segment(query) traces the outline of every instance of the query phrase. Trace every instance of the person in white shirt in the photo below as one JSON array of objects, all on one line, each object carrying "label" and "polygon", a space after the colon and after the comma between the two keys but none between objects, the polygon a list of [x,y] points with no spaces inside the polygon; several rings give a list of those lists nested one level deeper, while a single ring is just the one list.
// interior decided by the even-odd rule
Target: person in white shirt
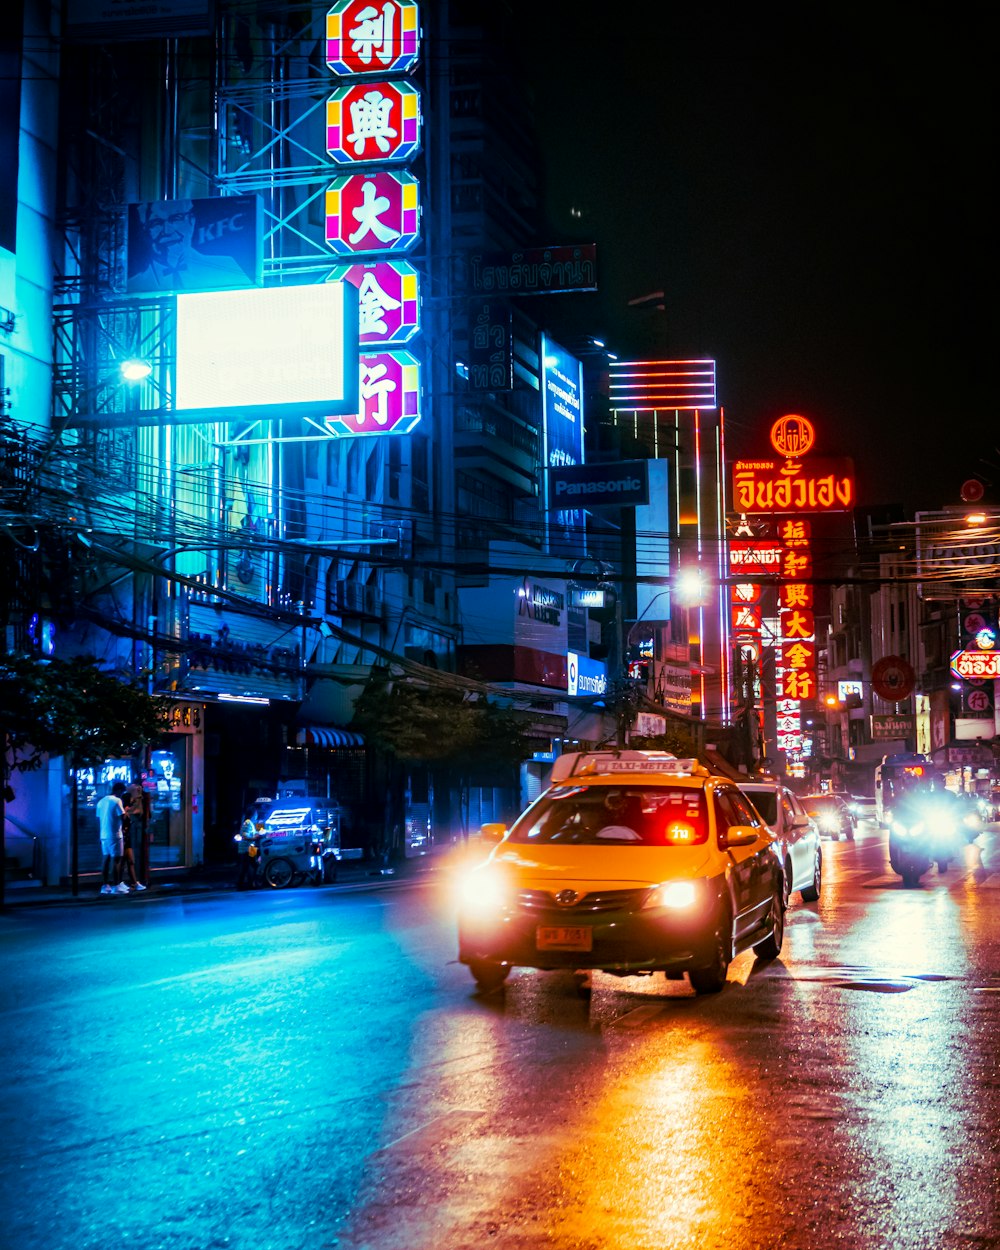
[{"label": "person in white shirt", "polygon": [[129,890],[122,880],[122,862],[124,850],[122,827],[124,808],[121,796],[126,792],[123,782],[115,782],[110,792],[102,797],[96,805],[102,850],[104,854],[102,895],[128,894]]}]

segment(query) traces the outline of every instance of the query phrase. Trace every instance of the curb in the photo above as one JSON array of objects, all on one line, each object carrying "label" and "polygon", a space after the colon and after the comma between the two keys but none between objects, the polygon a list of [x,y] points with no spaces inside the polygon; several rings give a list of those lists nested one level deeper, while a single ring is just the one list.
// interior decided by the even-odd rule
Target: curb
[{"label": "curb", "polygon": [[[118,896],[108,896],[100,894],[101,880],[89,880],[81,884],[78,894],[73,895],[70,886],[49,887],[7,882],[4,894],[3,913],[19,908],[100,904],[128,897],[144,905],[148,902],[188,896],[254,894],[270,896],[284,892],[259,886],[246,890],[237,890],[235,882],[236,868],[231,873],[216,880],[181,879],[163,880],[153,879],[144,892]],[[385,874],[376,869],[352,871],[349,875],[341,875],[336,882],[306,887],[313,892],[382,887],[405,884],[422,878],[441,867],[432,858]]]}]

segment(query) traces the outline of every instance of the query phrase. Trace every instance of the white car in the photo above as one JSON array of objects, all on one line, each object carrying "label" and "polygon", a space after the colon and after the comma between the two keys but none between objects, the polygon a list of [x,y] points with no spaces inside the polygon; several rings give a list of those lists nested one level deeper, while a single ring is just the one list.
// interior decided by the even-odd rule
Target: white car
[{"label": "white car", "polygon": [[815,902],[820,898],[822,879],[822,854],[821,839],[818,827],[791,790],[777,780],[739,781],[739,789],[751,802],[776,838],[780,847],[785,879],[785,902],[796,889],[804,902]]},{"label": "white car", "polygon": [[848,796],[849,805],[858,820],[862,820],[876,822],[876,807],[874,798],[869,796],[853,794]]}]

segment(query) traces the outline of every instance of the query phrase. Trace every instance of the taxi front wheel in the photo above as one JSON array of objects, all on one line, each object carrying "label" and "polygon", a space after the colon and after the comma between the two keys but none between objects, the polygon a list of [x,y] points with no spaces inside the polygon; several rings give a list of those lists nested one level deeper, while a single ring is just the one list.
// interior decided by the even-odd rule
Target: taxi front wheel
[{"label": "taxi front wheel", "polygon": [[761,942],[754,945],[753,949],[757,957],[764,960],[773,960],[779,956],[783,942],[784,920],[784,910],[782,897],[780,892],[776,892],[772,899],[771,912],[772,931],[770,935]]},{"label": "taxi front wheel", "polygon": [[728,968],[732,955],[732,924],[727,914],[716,931],[714,956],[711,964],[698,968],[691,968],[688,975],[693,989],[699,995],[720,992],[726,983]]},{"label": "taxi front wheel", "polygon": [[471,974],[478,988],[483,992],[487,993],[497,989],[504,983],[510,973],[510,966],[487,960],[470,960],[468,966]]}]

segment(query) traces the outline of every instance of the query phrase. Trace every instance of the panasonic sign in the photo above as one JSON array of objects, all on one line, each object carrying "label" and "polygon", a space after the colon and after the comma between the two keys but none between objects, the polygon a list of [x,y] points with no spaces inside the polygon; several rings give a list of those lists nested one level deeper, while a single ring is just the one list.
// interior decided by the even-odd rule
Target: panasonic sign
[{"label": "panasonic sign", "polygon": [[643,460],[606,464],[568,465],[549,469],[549,509],[560,509],[571,505],[591,508],[605,506],[632,506],[649,504],[647,463]]}]

